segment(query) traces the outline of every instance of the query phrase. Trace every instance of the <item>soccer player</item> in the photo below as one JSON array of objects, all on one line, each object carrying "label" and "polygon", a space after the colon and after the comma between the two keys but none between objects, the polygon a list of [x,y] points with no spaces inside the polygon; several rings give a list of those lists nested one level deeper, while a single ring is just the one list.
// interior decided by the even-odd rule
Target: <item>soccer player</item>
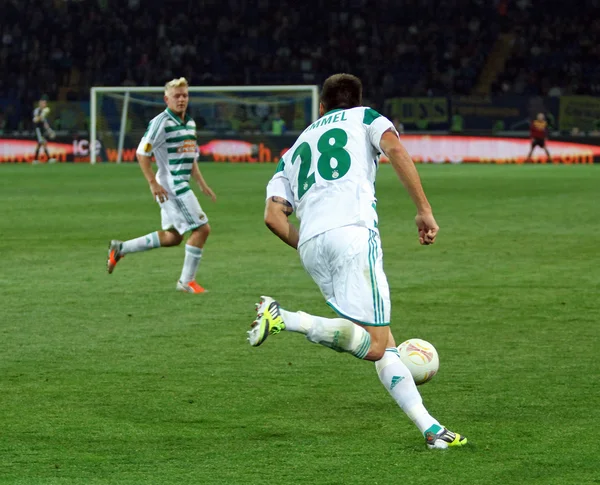
[{"label": "soccer player", "polygon": [[536,119],[532,121],[530,128],[531,148],[526,160],[526,162],[530,162],[532,154],[535,148],[538,147],[542,148],[546,153],[548,158],[548,162],[553,162],[549,151],[546,147],[546,141],[548,134],[548,125],[545,119],[545,115],[542,113],[538,113]]},{"label": "soccer player", "polygon": [[[190,232],[185,248],[185,257],[181,275],[176,285],[177,290],[195,294],[202,293],[206,290],[196,282],[196,273],[202,257],[204,245],[210,232],[208,220],[190,186],[189,182],[191,177],[195,179],[203,193],[215,201],[215,194],[205,181],[198,167],[197,160],[196,124],[192,118],[186,114],[189,100],[188,83],[184,77],[166,82],[164,98],[167,108],[151,121],[137,149],[137,158],[144,176],[149,184],[151,193],[161,208],[162,229],[128,241],[112,240],[109,245],[107,267],[108,273],[112,273],[118,261],[127,254],[163,247],[178,246],[182,241],[185,233]],[[151,157],[153,153],[158,167],[156,175],[151,167]]]},{"label": "soccer player", "polygon": [[37,142],[34,159],[33,163],[39,163],[38,157],[40,149],[43,148],[49,163],[53,163],[57,160],[51,158],[47,146],[47,137],[52,139],[55,135],[49,124],[47,117],[50,113],[50,109],[47,105],[47,97],[42,96],[33,112],[33,121],[35,128],[36,138]]},{"label": "soccer player", "polygon": [[[289,151],[284,155],[267,187],[265,222],[269,229],[287,244],[298,251],[302,263],[320,289],[330,307],[338,314],[340,318],[327,318],[285,310],[271,297],[263,296],[257,305],[257,317],[248,333],[249,344],[260,346],[268,337],[284,330],[304,334],[309,341],[374,362],[380,381],[422,433],[429,449],[466,445],[466,438],[445,428],[426,409],[409,370],[401,361],[390,328],[390,303],[389,288],[384,271],[374,188],[378,156],[382,151],[389,159],[417,208],[416,224],[420,243],[424,245],[434,244],[439,229],[421,185],[420,179],[413,162],[401,143],[392,122],[372,109],[362,106],[362,83],[357,77],[347,74],[337,74],[328,78],[323,85],[320,103],[321,118],[306,128]],[[287,220],[294,210],[300,222],[299,230]]]}]

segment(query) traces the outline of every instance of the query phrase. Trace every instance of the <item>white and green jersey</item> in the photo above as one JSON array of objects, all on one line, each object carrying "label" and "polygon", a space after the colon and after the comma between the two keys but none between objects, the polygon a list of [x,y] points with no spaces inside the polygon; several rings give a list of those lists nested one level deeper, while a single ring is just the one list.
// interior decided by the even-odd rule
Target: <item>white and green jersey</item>
[{"label": "white and green jersey", "polygon": [[304,130],[290,150],[283,156],[267,188],[267,198],[275,196],[283,197],[291,203],[300,222],[300,245],[314,236],[335,228],[350,225],[359,225],[377,231],[377,219],[375,189],[375,180],[378,162],[378,156],[381,152],[380,143],[383,133],[391,128],[395,132],[392,122],[371,108],[357,107],[351,109],[330,111]]},{"label": "white and green jersey", "polygon": [[149,156],[154,154],[158,170],[156,176],[157,181],[171,195],[179,196],[190,190],[189,181],[194,161],[197,154],[197,146],[196,125],[192,118],[186,114],[184,122],[168,108],[151,120],[145,133],[141,140],[137,150],[138,154]]}]

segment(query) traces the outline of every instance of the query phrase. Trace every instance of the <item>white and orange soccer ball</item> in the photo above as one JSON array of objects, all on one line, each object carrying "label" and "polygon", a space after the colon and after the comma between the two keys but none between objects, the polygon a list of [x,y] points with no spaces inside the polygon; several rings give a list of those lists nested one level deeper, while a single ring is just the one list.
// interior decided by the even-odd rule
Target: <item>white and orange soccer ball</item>
[{"label": "white and orange soccer ball", "polygon": [[439,356],[434,346],[430,343],[422,339],[415,338],[404,341],[398,347],[400,358],[410,371],[416,384],[418,385],[426,383],[433,378],[438,371],[439,367]]}]

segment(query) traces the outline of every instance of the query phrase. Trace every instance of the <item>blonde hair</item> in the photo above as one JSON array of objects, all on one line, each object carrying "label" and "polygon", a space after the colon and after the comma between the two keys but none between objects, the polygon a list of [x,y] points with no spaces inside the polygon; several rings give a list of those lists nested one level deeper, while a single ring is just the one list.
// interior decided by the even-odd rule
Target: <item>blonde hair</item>
[{"label": "blonde hair", "polygon": [[180,78],[169,81],[165,84],[165,94],[167,94],[168,90],[171,88],[184,87],[188,87],[189,85],[187,79],[184,77],[180,77]]}]

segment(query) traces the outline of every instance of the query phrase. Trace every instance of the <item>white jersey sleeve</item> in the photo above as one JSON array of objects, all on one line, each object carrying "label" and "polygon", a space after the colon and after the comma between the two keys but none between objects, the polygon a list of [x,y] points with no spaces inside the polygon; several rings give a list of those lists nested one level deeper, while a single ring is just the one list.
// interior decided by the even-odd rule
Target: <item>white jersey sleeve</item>
[{"label": "white jersey sleeve", "polygon": [[278,164],[276,172],[267,185],[266,198],[269,199],[274,196],[283,198],[289,202],[294,210],[295,210],[294,194],[293,193],[290,182],[285,173],[284,168],[286,161],[283,157]]},{"label": "white jersey sleeve", "polygon": [[386,117],[381,115],[376,111],[368,107],[364,112],[363,122],[366,127],[366,131],[369,139],[372,145],[379,153],[383,152],[380,146],[380,143],[382,135],[391,128],[396,135],[398,134],[392,122]]},{"label": "white jersey sleeve", "polygon": [[142,155],[149,157],[152,156],[153,151],[165,143],[165,131],[163,128],[163,123],[164,117],[159,116],[150,121],[147,129],[138,146],[136,153]]}]

